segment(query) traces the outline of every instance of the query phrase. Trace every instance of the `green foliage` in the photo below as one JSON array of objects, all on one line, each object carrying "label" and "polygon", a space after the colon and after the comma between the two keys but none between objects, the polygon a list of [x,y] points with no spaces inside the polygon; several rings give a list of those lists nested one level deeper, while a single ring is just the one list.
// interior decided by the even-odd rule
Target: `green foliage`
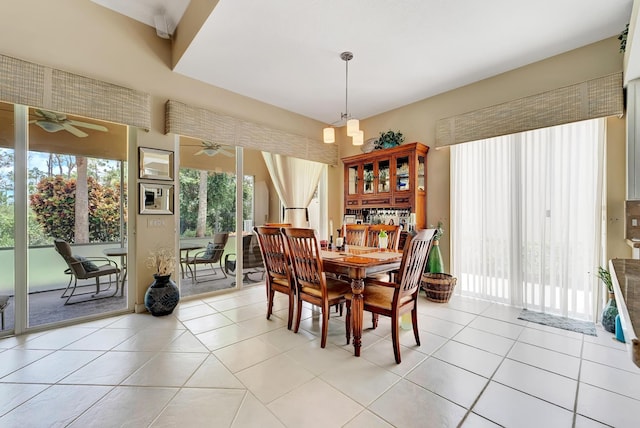
[{"label": "green foliage", "polygon": [[395,132],[390,130],[386,132],[380,132],[380,135],[375,143],[374,149],[382,149],[394,147],[399,145],[403,143],[405,139],[404,135],[399,131]]},{"label": "green foliage", "polygon": [[613,293],[613,286],[611,276],[609,271],[605,268],[601,266],[598,269],[596,276],[601,279],[606,286],[609,293]]},{"label": "green foliage", "polygon": [[[236,202],[235,196],[236,188],[236,176],[232,174],[210,172],[207,179],[207,214],[206,235],[210,236],[214,233],[235,231]],[[194,237],[196,233],[199,199],[198,201],[199,179],[200,170],[183,168],[179,171],[180,185],[180,236],[185,237]],[[245,176],[242,183],[243,189],[243,219],[252,219],[254,180],[253,176]]]},{"label": "green foliage", "polygon": [[[437,227],[435,227],[436,231],[434,235],[434,240],[438,242],[443,235],[445,231],[444,230],[443,223],[442,221],[438,221]],[[434,228],[433,224],[428,227],[431,229],[433,229]]]},{"label": "green foliage", "polygon": [[[35,218],[47,237],[64,239],[70,242],[74,242],[75,212],[75,198],[76,182],[75,178],[68,179],[60,176],[42,178],[37,184],[35,193],[30,195],[31,208],[35,214]],[[88,177],[89,204],[87,208],[89,212],[89,242],[106,242],[119,239],[120,235],[120,214],[119,210],[120,198],[119,186],[112,188],[104,187],[92,177]]]}]

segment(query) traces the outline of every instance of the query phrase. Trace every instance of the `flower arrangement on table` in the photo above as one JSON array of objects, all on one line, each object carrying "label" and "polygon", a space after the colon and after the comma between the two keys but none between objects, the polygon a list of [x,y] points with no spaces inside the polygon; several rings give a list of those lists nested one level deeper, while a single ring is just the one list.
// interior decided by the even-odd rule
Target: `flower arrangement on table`
[{"label": "flower arrangement on table", "polygon": [[154,276],[170,276],[173,272],[175,268],[175,256],[173,251],[166,248],[162,248],[151,252],[147,260],[146,266],[154,270]]}]

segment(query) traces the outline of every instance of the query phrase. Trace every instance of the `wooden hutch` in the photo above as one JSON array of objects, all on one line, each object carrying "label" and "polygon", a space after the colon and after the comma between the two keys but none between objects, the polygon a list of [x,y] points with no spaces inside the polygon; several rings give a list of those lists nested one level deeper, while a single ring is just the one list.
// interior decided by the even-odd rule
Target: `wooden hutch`
[{"label": "wooden hutch", "polygon": [[345,214],[354,216],[365,223],[388,223],[390,219],[397,219],[406,231],[411,228],[422,229],[426,227],[426,157],[430,147],[415,142],[387,149],[379,150],[343,158],[344,168],[344,200]]}]

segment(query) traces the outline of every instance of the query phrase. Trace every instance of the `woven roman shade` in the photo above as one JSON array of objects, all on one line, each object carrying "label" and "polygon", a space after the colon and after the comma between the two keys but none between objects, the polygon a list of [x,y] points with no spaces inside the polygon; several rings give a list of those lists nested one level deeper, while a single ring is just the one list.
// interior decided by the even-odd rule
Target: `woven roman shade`
[{"label": "woven roman shade", "polygon": [[436,147],[444,146],[559,125],[589,119],[623,114],[624,109],[622,73],[615,73],[606,76],[569,86],[515,100],[451,117],[438,120],[436,124]]},{"label": "woven roman shade", "polygon": [[165,125],[165,132],[199,139],[225,145],[238,146],[334,165],[338,164],[338,150],[336,145],[326,145],[321,141],[268,127],[264,125],[221,114],[201,108],[190,106],[170,99],[166,104]]},{"label": "woven roman shade", "polygon": [[145,93],[93,79],[9,57],[0,54],[0,101],[40,108],[133,126],[146,130],[150,130],[150,95]]}]

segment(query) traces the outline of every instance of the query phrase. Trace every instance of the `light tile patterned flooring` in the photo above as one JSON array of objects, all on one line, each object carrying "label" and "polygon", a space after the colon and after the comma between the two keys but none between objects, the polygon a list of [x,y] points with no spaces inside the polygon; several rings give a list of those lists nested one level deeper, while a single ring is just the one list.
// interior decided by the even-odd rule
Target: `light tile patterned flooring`
[{"label": "light tile patterned flooring", "polygon": [[[306,306],[299,334],[286,330],[286,299],[277,298],[275,317],[265,320],[265,289],[260,286],[210,298],[182,302],[172,316],[155,318],[147,314],[131,314],[45,332],[0,339],[0,427],[146,427],[368,427],[573,427],[637,427],[640,416],[640,369],[632,365],[623,345],[613,340],[611,335],[598,328],[599,337],[585,336],[518,320],[519,309],[455,296],[448,304],[434,304],[421,297],[419,306],[422,347],[415,346],[412,331],[402,331],[402,364],[394,364],[389,320],[381,317],[378,329],[364,331],[362,358],[353,357],[353,347],[345,345],[343,319],[332,313],[327,348],[319,347],[319,313]],[[370,326],[370,317],[365,315],[365,326]]]}]

